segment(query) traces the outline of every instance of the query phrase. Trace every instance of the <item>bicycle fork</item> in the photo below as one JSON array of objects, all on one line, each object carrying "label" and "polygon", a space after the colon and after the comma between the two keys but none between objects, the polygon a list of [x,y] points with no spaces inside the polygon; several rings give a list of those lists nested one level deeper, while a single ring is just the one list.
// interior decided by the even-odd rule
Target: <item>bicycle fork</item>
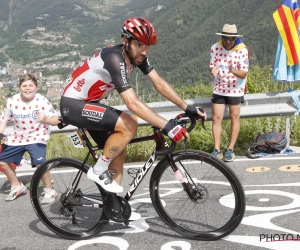
[{"label": "bicycle fork", "polygon": [[182,185],[188,196],[189,196],[192,201],[196,201],[204,196],[204,192],[197,186],[183,165],[179,160],[177,165],[173,159],[170,155],[166,155],[165,157],[166,157],[170,165],[174,172],[175,179],[179,181]]}]

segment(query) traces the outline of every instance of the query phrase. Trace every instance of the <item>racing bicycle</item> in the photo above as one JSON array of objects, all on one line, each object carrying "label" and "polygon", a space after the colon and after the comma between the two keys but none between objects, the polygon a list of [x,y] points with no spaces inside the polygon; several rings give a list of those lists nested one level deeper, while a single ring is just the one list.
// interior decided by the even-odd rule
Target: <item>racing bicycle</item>
[{"label": "racing bicycle", "polygon": [[[172,142],[171,146],[157,127],[152,127],[153,134],[133,138],[130,144],[148,141],[154,141],[156,147],[142,168],[128,168],[127,173],[134,179],[124,197],[107,192],[99,185],[87,179],[86,174],[90,167],[87,162],[90,156],[97,162],[97,150],[101,149],[90,140],[87,131],[83,128],[78,128],[73,138],[74,144],[79,143],[87,147],[88,151],[87,155],[83,161],[76,159],[65,157],[54,158],[47,161],[36,170],[32,178],[30,196],[33,207],[40,220],[52,231],[64,238],[79,240],[90,238],[100,233],[110,220],[128,225],[131,212],[131,208],[128,202],[151,168],[153,169],[150,179],[149,189],[151,201],[159,217],[171,228],[180,234],[191,239],[205,241],[217,240],[226,236],[235,230],[242,220],[245,209],[245,196],[243,188],[238,178],[226,163],[206,152],[184,148],[176,151],[176,144]],[[50,204],[41,204],[42,188],[39,184],[43,176],[47,171],[51,171],[51,176],[54,182],[53,186],[58,194],[56,200]],[[184,113],[177,116],[173,119],[186,128],[189,132],[195,127],[196,118],[190,117]],[[62,128],[68,125],[62,122],[58,126]]]}]

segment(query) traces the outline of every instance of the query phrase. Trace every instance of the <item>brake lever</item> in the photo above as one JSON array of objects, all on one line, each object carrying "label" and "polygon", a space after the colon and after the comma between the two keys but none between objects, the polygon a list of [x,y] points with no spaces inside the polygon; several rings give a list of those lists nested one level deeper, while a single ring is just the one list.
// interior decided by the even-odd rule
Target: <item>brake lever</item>
[{"label": "brake lever", "polygon": [[[205,121],[204,116],[199,116],[201,115],[197,116],[202,120],[202,126],[205,131],[206,129],[204,123]],[[196,107],[200,112],[204,113],[205,112],[202,106],[198,106],[200,107]]]}]

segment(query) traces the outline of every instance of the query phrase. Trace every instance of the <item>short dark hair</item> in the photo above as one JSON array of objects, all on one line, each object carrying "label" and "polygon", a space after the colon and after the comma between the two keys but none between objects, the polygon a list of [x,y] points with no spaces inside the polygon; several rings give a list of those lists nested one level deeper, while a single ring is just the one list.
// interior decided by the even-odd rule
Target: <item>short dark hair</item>
[{"label": "short dark hair", "polygon": [[29,80],[33,81],[36,86],[37,86],[37,80],[35,76],[30,74],[25,74],[21,76],[19,80],[19,87],[20,87],[22,83],[28,80]]}]

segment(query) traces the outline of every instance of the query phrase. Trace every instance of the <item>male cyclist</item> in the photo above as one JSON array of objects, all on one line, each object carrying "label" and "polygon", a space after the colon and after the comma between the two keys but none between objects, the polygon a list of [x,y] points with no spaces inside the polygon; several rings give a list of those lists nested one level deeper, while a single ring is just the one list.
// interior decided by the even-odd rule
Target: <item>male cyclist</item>
[{"label": "male cyclist", "polygon": [[[157,127],[163,129],[163,132],[176,142],[189,137],[187,131],[179,125],[160,116],[139,99],[129,84],[127,78],[132,74],[133,70],[137,67],[146,75],[157,91],[188,114],[206,116],[192,106],[187,105],[185,101],[181,99],[175,91],[166,81],[162,79],[151,65],[147,56],[151,45],[154,45],[157,41],[157,35],[154,27],[150,22],[143,18],[132,17],[125,21],[121,31],[123,44],[112,46],[105,48],[91,58],[83,62],[70,76],[63,91],[60,103],[61,115],[66,122],[76,126],[83,127],[87,129],[94,140],[97,144],[103,146],[103,151],[94,167],[89,169],[87,177],[102,186],[105,190],[115,193],[119,193],[123,192],[123,188],[120,184],[123,176],[123,164],[126,156],[125,148],[137,132],[138,124],[136,119],[129,114],[100,103],[98,101],[104,99],[115,89],[119,92],[129,110],[140,118]],[[112,176],[108,170],[116,169],[116,174]]]}]

